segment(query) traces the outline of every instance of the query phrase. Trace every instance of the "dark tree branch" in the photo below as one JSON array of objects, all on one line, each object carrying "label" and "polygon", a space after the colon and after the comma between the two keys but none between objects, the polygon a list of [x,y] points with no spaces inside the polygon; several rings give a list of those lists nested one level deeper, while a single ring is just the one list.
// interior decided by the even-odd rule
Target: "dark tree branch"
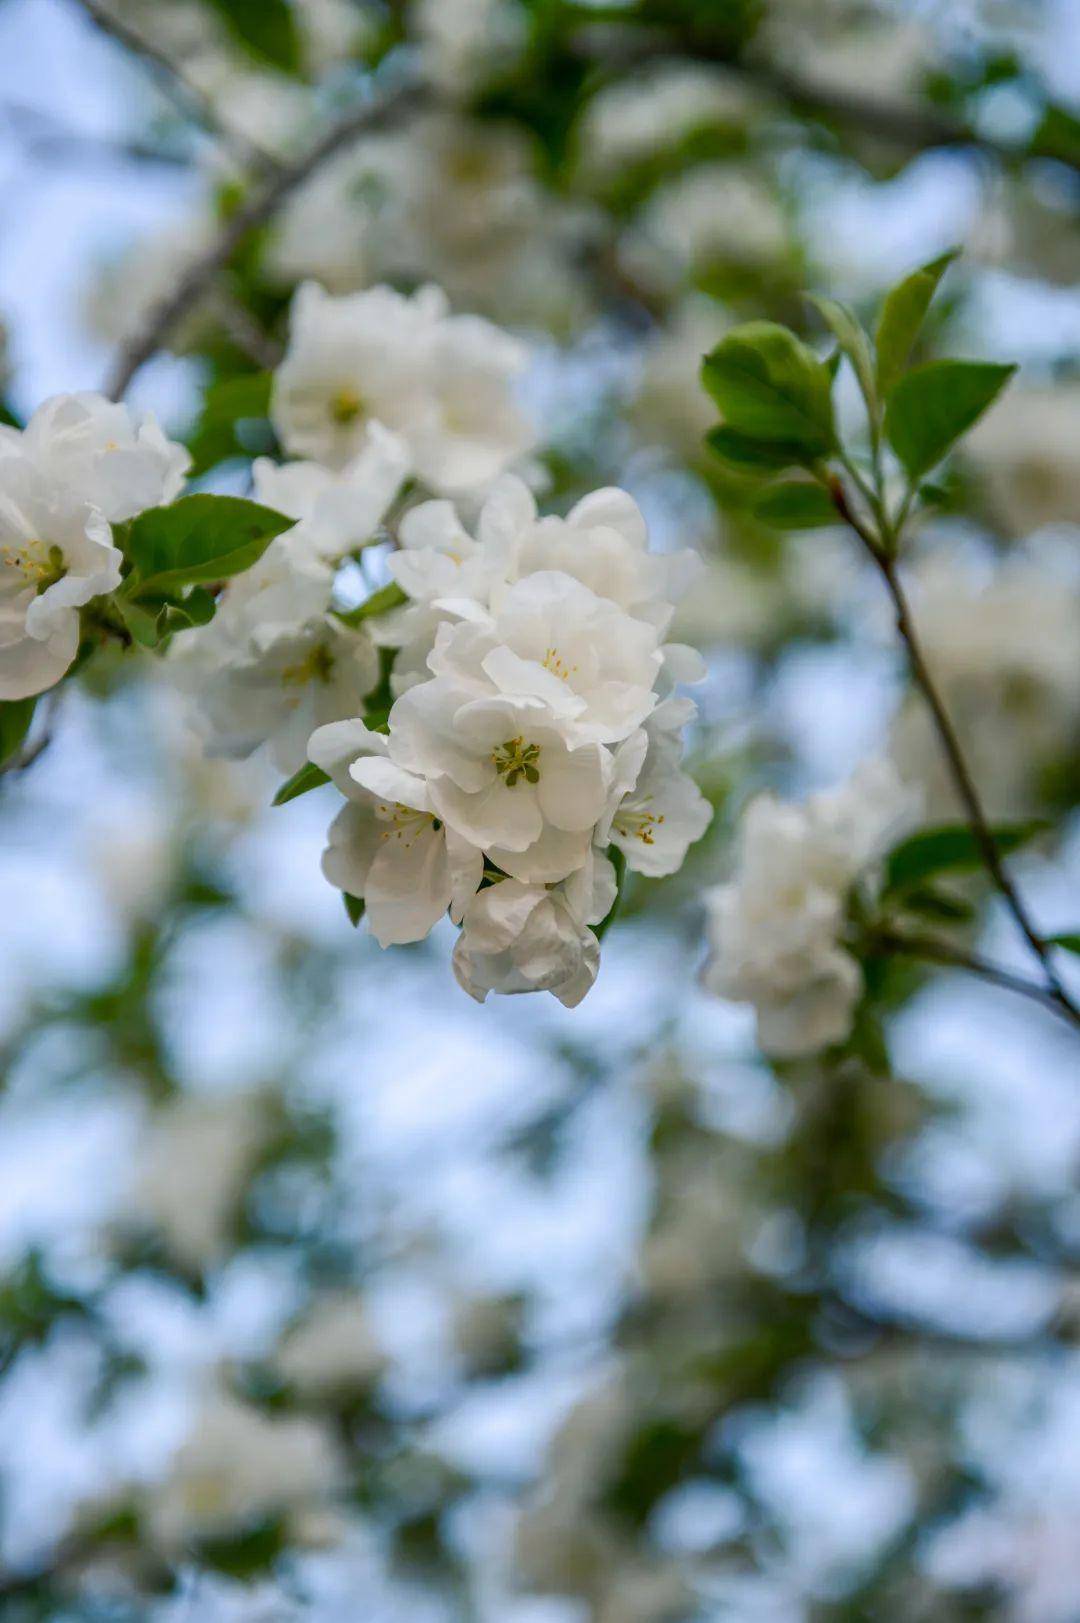
[{"label": "dark tree branch", "polygon": [[423,91],[414,81],[346,113],[303,156],[274,174],[227,220],[214,244],[188,267],[167,299],[152,311],[144,327],[120,352],[105,392],[115,401],[122,397],[140,368],[165,345],[179,323],[198,303],[250,233],[267,222],[319,167],[365,133],[388,125],[423,102]]},{"label": "dark tree branch", "polygon": [[966,952],[948,943],[931,937],[911,935],[882,927],[871,932],[869,943],[873,949],[887,954],[904,957],[966,972],[994,985],[1028,998],[1072,1024],[1074,1018],[1048,987],[1008,971],[980,955]]},{"label": "dark tree branch", "polygon": [[280,167],[279,161],[240,131],[231,127],[222,117],[212,99],[184,73],[183,69],[158,47],[116,16],[102,0],[77,0],[77,3],[99,29],[148,66],[162,91],[184,116],[192,118],[208,133],[232,152],[242,165],[264,173],[275,173]]}]

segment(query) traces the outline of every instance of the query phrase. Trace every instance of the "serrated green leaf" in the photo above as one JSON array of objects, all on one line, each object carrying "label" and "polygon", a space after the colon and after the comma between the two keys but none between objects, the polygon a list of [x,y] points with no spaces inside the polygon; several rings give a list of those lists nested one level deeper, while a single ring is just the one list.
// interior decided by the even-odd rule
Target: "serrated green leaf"
[{"label": "serrated green leaf", "polygon": [[870,340],[853,311],[838,301],[824,296],[808,295],[810,301],[818,311],[838,342],[841,350],[851,363],[868,409],[875,415],[877,408],[877,396],[874,353]]},{"label": "serrated green leaf", "polygon": [[939,359],[907,373],[892,391],[886,411],[885,429],[888,440],[910,476],[916,480],[936,466],[959,439],[990,406],[1017,368],[1012,365]]},{"label": "serrated green leaf", "polygon": [[875,334],[877,388],[883,398],[888,396],[906,366],[936,290],[946,269],[958,256],[959,250],[953,249],[914,271],[894,286],[884,299]]},{"label": "serrated green leaf", "polygon": [[[977,870],[983,865],[982,853],[973,831],[967,824],[952,824],[922,830],[908,837],[892,850],[886,861],[884,890],[886,894],[906,891],[939,873]],[[1026,822],[996,826],[991,831],[999,853],[1007,855],[1047,830],[1045,820],[1031,820]]]},{"label": "serrated green leaf", "polygon": [[752,505],[753,516],[761,523],[780,530],[798,530],[820,528],[838,523],[838,515],[834,504],[821,486],[804,481],[791,480],[770,486],[759,495]]},{"label": "serrated green leaf", "polygon": [[796,444],[807,458],[825,455],[836,443],[829,372],[817,356],[789,330],[772,322],[748,322],[730,330],[702,364],[703,384],[719,407],[727,425],[750,439]]},{"label": "serrated green leaf", "polygon": [[385,613],[408,602],[408,596],[396,582],[391,582],[373,593],[358,606],[348,611],[335,611],[338,619],[347,626],[354,627],[369,619]]},{"label": "serrated green leaf", "polygon": [[22,746],[31,725],[37,701],[37,696],[17,700],[0,702],[0,764],[4,764],[12,758]]},{"label": "serrated green leaf", "polygon": [[301,39],[294,14],[287,0],[208,0],[211,6],[221,18],[235,39],[257,58],[288,74],[295,74],[302,66]]},{"label": "serrated green leaf", "polygon": [[1046,938],[1048,944],[1056,946],[1075,954],[1080,955],[1080,931],[1070,931],[1052,935]]},{"label": "serrated green leaf", "polygon": [[274,807],[280,806],[330,781],[329,775],[313,763],[307,762],[280,786],[272,801]]},{"label": "serrated green leaf", "polygon": [[132,521],[126,547],[137,573],[128,581],[124,595],[134,598],[169,597],[177,588],[193,583],[221,580],[248,569],[259,559],[272,539],[295,524],[295,520],[261,505],[237,497],[201,494],[184,497],[170,506],[150,509]]},{"label": "serrated green leaf", "polygon": [[366,905],[364,900],[346,892],[342,892],[343,901],[348,918],[354,928],[358,927],[364,915]]},{"label": "serrated green leaf", "polygon": [[739,474],[764,477],[793,466],[803,465],[807,459],[805,449],[791,442],[757,440],[739,433],[724,423],[713,428],[706,436],[706,443],[716,456]]}]

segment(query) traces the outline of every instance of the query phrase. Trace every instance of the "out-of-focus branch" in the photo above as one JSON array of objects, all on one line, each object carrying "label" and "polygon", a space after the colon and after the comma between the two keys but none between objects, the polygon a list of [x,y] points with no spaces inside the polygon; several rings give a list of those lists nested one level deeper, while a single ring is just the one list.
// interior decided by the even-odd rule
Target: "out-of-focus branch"
[{"label": "out-of-focus branch", "polygon": [[871,933],[870,943],[873,948],[887,954],[903,957],[965,972],[1036,1002],[1046,1009],[1073,1024],[1072,1016],[1048,987],[1008,971],[980,955],[966,952],[947,942],[921,935],[910,935],[895,930],[882,928]]},{"label": "out-of-focus branch", "polygon": [[163,92],[182,114],[193,119],[235,156],[243,167],[266,173],[276,172],[280,167],[279,161],[242,132],[230,126],[222,117],[212,99],[186,75],[182,68],[152,42],[117,17],[102,0],[77,0],[78,4],[98,28],[147,65]]},{"label": "out-of-focus branch", "polygon": [[182,153],[147,142],[108,139],[67,125],[44,110],[12,101],[0,106],[0,118],[22,144],[29,157],[44,161],[62,161],[66,163],[137,163],[170,168],[186,167],[188,160]]},{"label": "out-of-focus branch", "polygon": [[1080,175],[1080,160],[1065,151],[1040,152],[1027,146],[996,141],[961,118],[927,104],[892,102],[845,87],[833,86],[808,78],[761,57],[733,55],[730,46],[698,30],[691,34],[613,14],[608,24],[598,24],[588,8],[582,8],[582,26],[571,38],[571,49],[609,72],[645,66],[652,62],[681,57],[713,62],[767,96],[805,116],[814,117],[918,151],[950,146],[966,146],[1007,164],[1032,156],[1048,156]]},{"label": "out-of-focus branch", "polygon": [[361,107],[350,110],[312,145],[308,152],[270,177],[225,223],[215,243],[186,269],[170,296],[151,313],[143,329],[121,351],[105,391],[111,399],[120,400],[140,368],[162,348],[178,324],[200,300],[249,234],[270,220],[283,204],[319,167],[365,133],[388,126],[401,115],[423,105],[424,90],[412,80]]},{"label": "out-of-focus branch", "polygon": [[905,648],[912,677],[929,710],[949,773],[985,867],[1020,930],[1043,968],[1049,998],[1064,1017],[1080,1028],[1080,1009],[1067,992],[1053,962],[1053,947],[1040,935],[1005,865],[954,724],[928,664],[899,573],[895,556],[897,536],[884,531],[880,537],[859,513],[838,475],[832,474],[826,484],[836,510],[858,537],[879,571],[893,605],[898,634]]}]

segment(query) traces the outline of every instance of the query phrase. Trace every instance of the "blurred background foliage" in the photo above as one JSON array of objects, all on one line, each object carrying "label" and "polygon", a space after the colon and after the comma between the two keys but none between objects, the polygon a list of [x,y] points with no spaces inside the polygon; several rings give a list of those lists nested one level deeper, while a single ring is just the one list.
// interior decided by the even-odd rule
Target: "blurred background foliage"
[{"label": "blurred background foliage", "polygon": [[[52,388],[91,387],[236,209],[372,96],[401,89],[393,115],[347,144],[251,234],[138,382],[214,489],[245,490],[252,456],[274,449],[266,402],[294,286],[312,276],[336,291],[439,281],[453,300],[529,336],[545,499],[559,510],[600,483],[622,482],[644,503],[659,546],[698,545],[709,569],[677,626],[710,660],[693,766],[718,815],[677,878],[634,884],[607,942],[601,983],[574,1014],[532,999],[474,1010],[448,981],[444,939],[388,955],[350,930],[318,872],[325,791],[271,812],[272,767],[204,761],[170,687],[145,665],[101,661],[40,718],[24,768],[0,779],[0,1064],[0,1613],[5,1619],[460,1620],[494,1623],[1080,1620],[1079,1071],[1072,1034],[1001,991],[892,962],[873,965],[852,1042],[814,1061],[768,1066],[754,1048],[750,1015],[700,994],[700,890],[724,875],[737,813],[763,784],[802,793],[887,748],[941,817],[956,815],[923,715],[907,691],[875,583],[841,532],[767,533],[702,441],[716,414],[697,382],[700,358],[735,320],[765,315],[826,343],[804,287],[847,298],[864,316],[904,270],[958,243],[966,252],[922,339],[923,349],[1021,361],[1021,377],[950,469],[910,567],[917,615],[993,816],[1045,815],[1055,826],[1020,870],[1048,930],[1075,927],[1080,676],[1080,298],[1080,13],[1070,0],[624,0],[95,0],[5,0],[0,10],[1,301],[9,324],[4,413],[16,422]],[[1005,963],[1023,955],[980,885],[960,881],[954,903]]]}]

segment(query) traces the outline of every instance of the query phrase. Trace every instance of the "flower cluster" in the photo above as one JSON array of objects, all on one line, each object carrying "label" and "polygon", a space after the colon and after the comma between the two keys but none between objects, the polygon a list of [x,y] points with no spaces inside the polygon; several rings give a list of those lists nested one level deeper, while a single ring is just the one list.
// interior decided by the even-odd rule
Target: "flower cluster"
[{"label": "flower cluster", "polygon": [[711,891],[706,898],[711,956],[703,976],[708,989],[721,997],[755,1005],[759,1043],[767,1053],[786,1058],[811,1054],[847,1037],[863,984],[859,962],[842,944],[848,899],[855,882],[870,871],[915,808],[890,762],[867,762],[847,783],[794,805],[767,794],[755,798],[744,815],[737,876]]},{"label": "flower cluster", "polygon": [[272,414],[283,447],[303,459],[279,465],[262,458],[253,467],[256,500],[298,521],[274,541],[255,565],[226,586],[212,624],[178,646],[173,672],[194,698],[209,746],[214,753],[243,757],[268,741],[282,770],[290,773],[305,761],[307,739],[317,726],[353,715],[380,675],[377,647],[365,627],[351,627],[332,608],[338,564],[373,541],[407,478],[414,477],[431,491],[468,493],[484,486],[533,446],[532,429],[515,401],[514,386],[528,356],[522,345],[482,319],[448,315],[443,294],[429,287],[409,299],[384,286],[337,298],[310,282],[299,289],[293,305],[289,350],[274,379]]},{"label": "flower cluster", "polygon": [[507,474],[489,493],[473,536],[448,501],[423,502],[406,515],[388,568],[409,601],[376,625],[375,636],[397,651],[385,735],[355,719],[322,728],[310,739],[309,758],[330,775],[349,800],[332,827],[323,869],[332,883],[364,903],[373,934],[384,945],[421,939],[447,910],[462,929],[453,955],[461,986],[481,1002],[489,991],[550,990],[569,1006],[581,1000],[596,978],[599,950],[594,928],[610,913],[618,888],[613,857],[653,877],[674,872],[709,822],[709,805],[680,766],[682,728],[695,710],[691,701],[675,696],[674,683],[697,675],[695,655],[664,640],[675,598],[691,578],[693,555],[650,555],[645,523],[633,499],[619,490],[601,490],[581,501],[566,518],[541,517],[524,482]]},{"label": "flower cluster", "polygon": [[75,660],[80,640],[80,609],[120,586],[123,558],[111,528],[151,507],[171,501],[179,493],[190,458],[184,448],[168,440],[151,417],[140,417],[96,394],[60,395],[42,404],[24,430],[0,428],[0,700],[17,700],[33,696],[56,684]]}]

